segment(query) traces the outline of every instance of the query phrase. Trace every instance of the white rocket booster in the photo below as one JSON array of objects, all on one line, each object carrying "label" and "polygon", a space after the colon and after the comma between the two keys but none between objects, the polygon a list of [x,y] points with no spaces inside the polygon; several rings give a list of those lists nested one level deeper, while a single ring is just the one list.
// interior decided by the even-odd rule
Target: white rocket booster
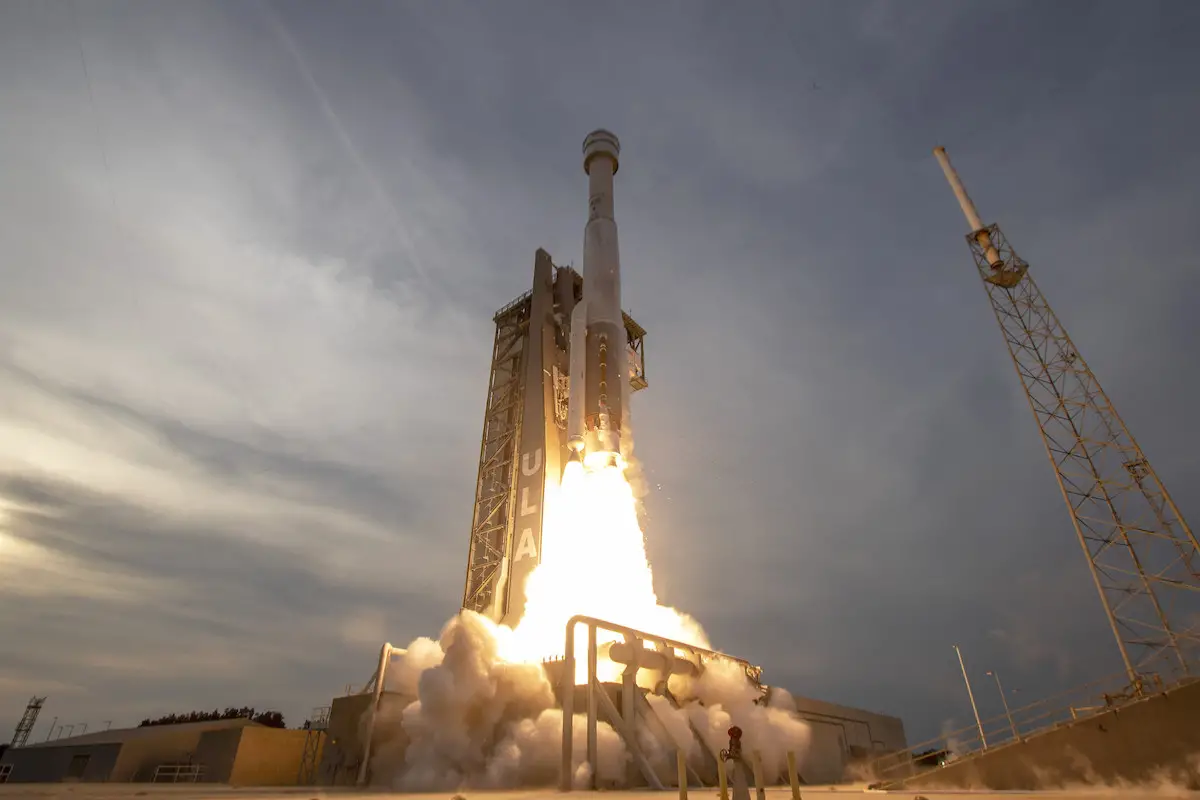
[{"label": "white rocket booster", "polygon": [[619,251],[613,199],[613,178],[619,166],[620,141],[611,132],[600,129],[589,134],[583,142],[583,167],[589,178],[589,212],[584,238],[582,301],[573,308],[571,321],[568,441],[572,460],[581,460],[589,466],[620,463],[620,435],[628,392],[627,339],[621,308]]}]

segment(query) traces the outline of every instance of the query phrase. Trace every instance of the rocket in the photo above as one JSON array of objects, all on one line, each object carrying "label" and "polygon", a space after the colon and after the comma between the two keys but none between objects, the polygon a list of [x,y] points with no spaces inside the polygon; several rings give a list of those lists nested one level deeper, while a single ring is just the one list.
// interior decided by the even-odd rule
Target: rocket
[{"label": "rocket", "polygon": [[582,300],[573,308],[570,323],[568,421],[567,431],[570,461],[582,461],[588,468],[621,464],[621,433],[628,393],[627,338],[621,307],[618,238],[613,199],[613,178],[618,169],[620,147],[617,136],[601,128],[589,134],[583,142],[583,166],[589,182],[588,218],[584,234]]}]

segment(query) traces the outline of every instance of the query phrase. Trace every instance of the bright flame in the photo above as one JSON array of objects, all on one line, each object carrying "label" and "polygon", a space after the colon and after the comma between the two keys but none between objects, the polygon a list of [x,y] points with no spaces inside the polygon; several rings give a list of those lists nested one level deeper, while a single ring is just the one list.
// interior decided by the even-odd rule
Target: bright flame
[{"label": "bright flame", "polygon": [[[659,603],[653,588],[652,572],[646,556],[644,538],[637,516],[637,500],[621,466],[604,466],[594,470],[572,461],[566,468],[561,485],[547,484],[541,560],[527,581],[524,615],[511,636],[503,636],[502,653],[509,660],[537,662],[552,654],[562,654],[567,620],[576,615],[585,615],[708,649],[707,635],[691,617]],[[576,657],[582,661],[586,655],[586,639],[581,628],[576,638]],[[621,638],[616,634],[598,630],[598,644]]]}]

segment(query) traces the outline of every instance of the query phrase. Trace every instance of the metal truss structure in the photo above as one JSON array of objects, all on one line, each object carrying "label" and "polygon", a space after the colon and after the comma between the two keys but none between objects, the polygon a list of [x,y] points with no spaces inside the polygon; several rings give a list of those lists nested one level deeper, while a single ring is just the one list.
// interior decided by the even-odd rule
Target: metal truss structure
[{"label": "metal truss structure", "polygon": [[496,313],[493,320],[496,324],[488,397],[485,413],[473,521],[471,532],[463,607],[486,614],[494,607],[493,595],[512,525],[516,484],[515,473],[524,402],[523,357],[529,345],[529,320],[532,292],[527,292]]},{"label": "metal truss structure", "polygon": [[1140,694],[1142,683],[1149,675],[1187,676],[1197,670],[1200,646],[1200,545],[1158,476],[1029,273],[1027,264],[1015,253],[996,224],[968,233],[967,241],[1037,425],[1118,646],[1131,687]]},{"label": "metal truss structure", "polygon": [[47,698],[34,696],[30,698],[22,717],[15,729],[10,745],[12,747],[21,747],[26,744]]},{"label": "metal truss structure", "polygon": [[317,781],[322,746],[328,730],[331,711],[331,706],[323,706],[312,709],[308,723],[301,761],[297,777],[297,786],[314,785]]},{"label": "metal truss structure", "polygon": [[[586,674],[583,693],[586,715],[586,740],[589,789],[598,789],[598,723],[603,719],[621,736],[630,755],[634,775],[653,789],[662,790],[672,785],[715,786],[720,771],[719,754],[711,751],[698,730],[689,723],[695,746],[690,748],[667,730],[647,699],[649,693],[678,708],[667,686],[671,675],[700,676],[708,663],[717,660],[736,663],[765,701],[768,690],[761,682],[761,668],[739,658],[587,616],[573,616],[566,625],[564,659],[554,664],[563,720],[560,778],[560,791],[568,792],[573,789],[573,729],[577,688],[576,627],[586,626]],[[676,754],[680,772],[656,769],[643,750],[647,743],[638,733],[644,729],[646,737],[657,739],[659,748]],[[597,663],[602,656],[624,666],[619,683],[608,684],[601,681]],[[653,688],[646,692],[639,688],[638,675],[649,674]],[[599,644],[599,630],[621,637],[619,641]],[[764,785],[760,774],[757,785]]]},{"label": "metal truss structure", "polygon": [[[518,488],[522,455],[544,446],[543,462],[550,471],[564,464],[568,378],[567,374],[570,308],[582,297],[582,279],[571,267],[556,267],[544,250],[537,251],[534,286],[494,314],[495,333],[462,607],[490,616],[497,621],[516,613],[501,595],[509,590],[516,529]],[[646,387],[644,352],[645,329],[624,313],[631,375],[630,388],[633,392]],[[545,480],[527,473],[525,480]],[[540,522],[534,526],[540,543]]]}]

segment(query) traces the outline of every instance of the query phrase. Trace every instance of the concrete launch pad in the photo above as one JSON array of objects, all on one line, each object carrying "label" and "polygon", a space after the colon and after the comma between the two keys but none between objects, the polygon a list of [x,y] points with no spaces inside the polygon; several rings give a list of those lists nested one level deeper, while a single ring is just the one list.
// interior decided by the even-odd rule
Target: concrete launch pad
[{"label": "concrete launch pad", "polygon": [[[282,790],[273,788],[261,790],[205,786],[158,786],[142,784],[58,784],[54,785],[0,785],[0,800],[23,798],[78,798],[82,800],[129,800],[142,797],[176,800],[296,800],[300,798],[330,798],[369,797],[383,800],[416,797],[445,798],[459,795],[467,800],[555,800],[562,796],[553,790],[491,791],[469,791],[454,795],[447,793],[421,795],[333,788],[302,787]],[[1033,792],[970,792],[966,791],[904,790],[888,792],[868,791],[861,785],[803,787],[802,798],[875,797],[886,796],[904,798],[927,797],[931,800],[1009,800],[1013,798],[1061,798],[1065,800],[1145,800],[1169,798],[1200,800],[1200,792],[1153,788],[1142,790],[1120,790],[1104,788]],[[615,800],[660,800],[671,795],[650,791],[618,791],[605,794]],[[791,790],[786,788],[768,788],[765,800],[792,800]],[[716,790],[690,790],[688,797],[698,800],[712,800],[718,796]]]},{"label": "concrete launch pad", "polygon": [[[800,782],[807,786],[846,781],[854,769],[888,753],[907,752],[903,723],[897,718],[796,696],[763,683],[761,668],[736,657],[590,617],[575,616],[565,625],[564,658],[542,664],[563,715],[560,791],[571,791],[573,773],[573,729],[576,715],[586,720],[587,742],[581,755],[594,777],[598,772],[597,726],[610,726],[623,742],[628,758],[625,774],[600,783],[593,778],[587,788],[613,790],[643,786],[663,791],[677,785],[673,753],[685,748],[689,783],[699,791],[718,785],[717,759],[723,745],[702,734],[692,719],[683,723],[687,730],[671,733],[667,719],[683,712],[684,704],[696,701],[676,697],[668,686],[673,677],[698,678],[717,661],[743,675],[758,697],[753,704],[783,709],[807,724],[812,735],[796,766]],[[359,693],[334,699],[325,732],[327,739],[314,777],[316,785],[366,787],[378,783],[370,765],[379,747],[377,719],[395,715],[418,698],[388,689],[394,659],[405,657],[406,651],[384,643],[375,672]],[[789,780],[779,765],[779,773],[764,772],[764,784],[771,785]],[[600,661],[617,667],[615,674],[601,675]],[[650,755],[658,750],[671,756],[666,764]]]}]

